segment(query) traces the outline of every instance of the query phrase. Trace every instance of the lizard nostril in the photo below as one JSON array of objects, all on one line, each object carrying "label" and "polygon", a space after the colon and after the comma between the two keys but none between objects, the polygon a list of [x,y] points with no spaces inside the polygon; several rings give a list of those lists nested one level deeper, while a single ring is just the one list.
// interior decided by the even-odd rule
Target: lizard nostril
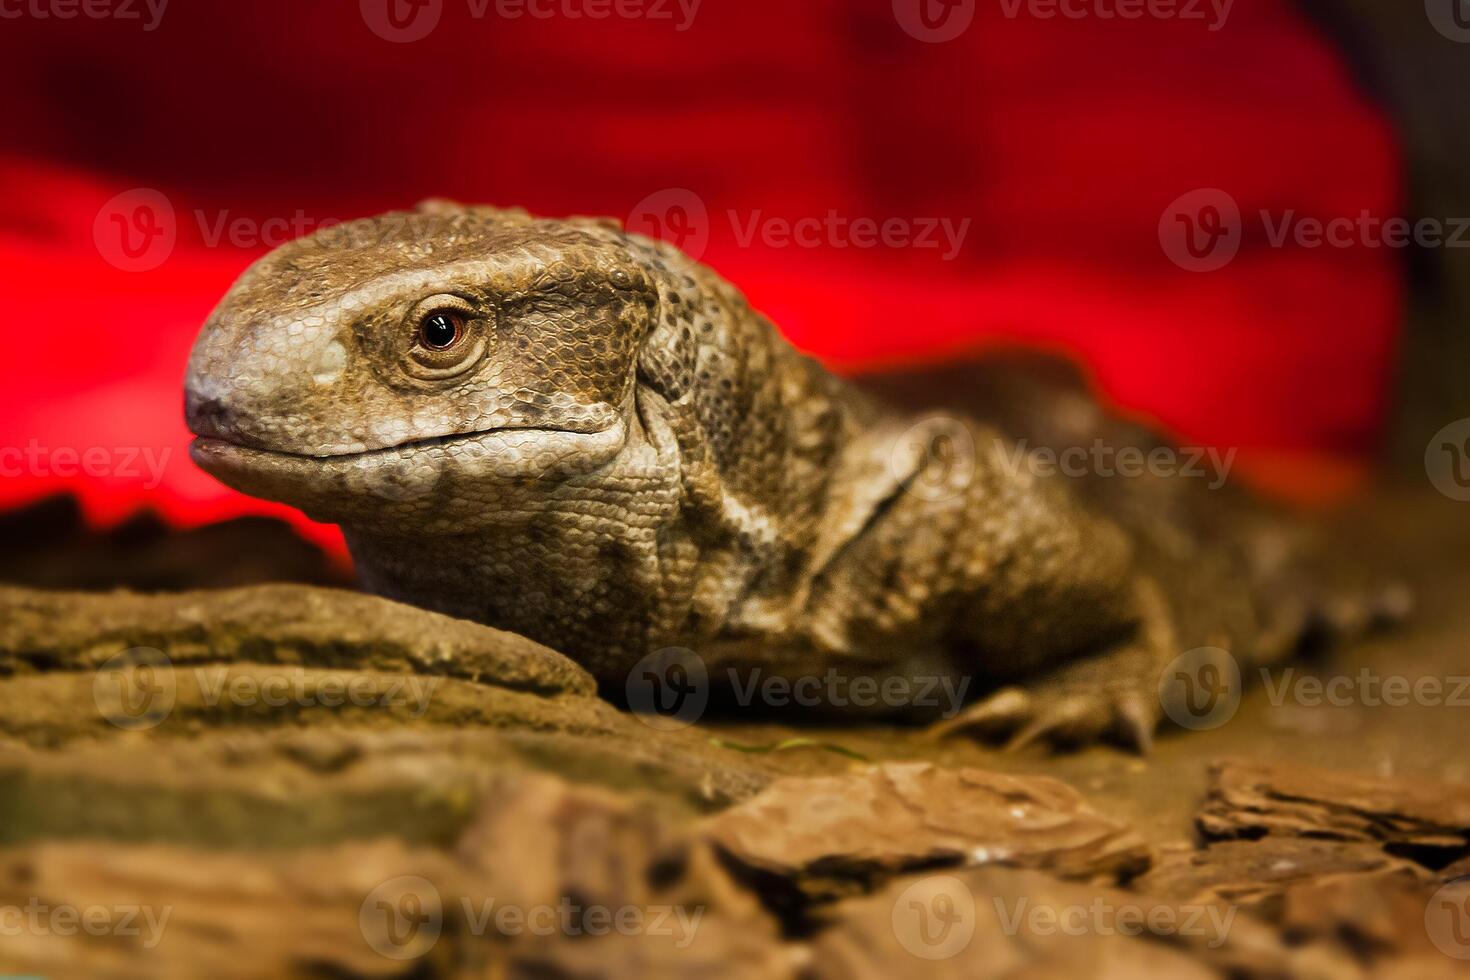
[{"label": "lizard nostril", "polygon": [[206,436],[216,436],[229,433],[233,427],[232,413],[220,399],[201,396],[191,392],[186,395],[185,415],[188,426],[195,435]]}]

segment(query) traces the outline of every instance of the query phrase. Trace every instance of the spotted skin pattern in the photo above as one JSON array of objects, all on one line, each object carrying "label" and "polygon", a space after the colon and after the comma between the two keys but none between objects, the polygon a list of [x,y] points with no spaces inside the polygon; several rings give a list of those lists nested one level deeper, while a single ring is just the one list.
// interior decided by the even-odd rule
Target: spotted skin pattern
[{"label": "spotted skin pattern", "polygon": [[[950,724],[1024,741],[1083,742],[1110,735],[1145,746],[1159,717],[1155,687],[1160,666],[1186,645],[1214,640],[1247,649],[1264,621],[1239,563],[1223,552],[1191,567],[1219,566],[1202,587],[1216,592],[1203,616],[1170,599],[1156,549],[1063,483],[1016,466],[999,431],[965,419],[943,453],[911,452],[916,420],[886,408],[793,349],[732,285],[674,248],[598,219],[536,220],[523,212],[437,202],[325,230],[276,249],[245,272],[203,326],[189,362],[185,404],[197,463],[230,486],[341,525],[365,587],[381,595],[521,633],[570,655],[615,689],[643,656],[671,645],[694,649],[710,664],[794,677],[833,670],[848,676],[970,678],[992,693]],[[428,349],[419,325],[441,311],[463,327],[452,351]]]}]

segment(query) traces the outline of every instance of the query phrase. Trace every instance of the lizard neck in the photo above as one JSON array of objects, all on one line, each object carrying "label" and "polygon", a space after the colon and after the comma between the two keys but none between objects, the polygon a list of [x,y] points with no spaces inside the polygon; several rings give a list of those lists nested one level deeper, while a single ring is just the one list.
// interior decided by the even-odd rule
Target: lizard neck
[{"label": "lizard neck", "polygon": [[767,319],[753,311],[741,293],[710,270],[688,261],[660,281],[660,316],[639,365],[639,413],[661,455],[675,461],[682,491],[676,538],[687,540],[699,557],[690,574],[686,635],[700,637],[780,631],[787,625],[790,605],[812,573],[850,449],[876,421],[878,411],[863,395],[790,346]]}]

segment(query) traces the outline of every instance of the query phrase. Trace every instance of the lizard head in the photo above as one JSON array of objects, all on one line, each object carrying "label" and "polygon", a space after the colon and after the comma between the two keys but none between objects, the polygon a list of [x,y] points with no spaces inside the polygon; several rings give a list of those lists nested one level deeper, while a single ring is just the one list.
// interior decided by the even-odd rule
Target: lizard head
[{"label": "lizard head", "polygon": [[186,378],[186,417],[197,439],[191,453],[200,466],[237,490],[298,506],[319,521],[389,525],[412,518],[419,529],[463,527],[478,512],[603,466],[620,453],[628,439],[638,350],[656,316],[659,292],[648,276],[656,246],[602,222],[537,220],[519,212],[437,205],[334,226],[280,247],[248,268],[207,320],[192,349]]}]

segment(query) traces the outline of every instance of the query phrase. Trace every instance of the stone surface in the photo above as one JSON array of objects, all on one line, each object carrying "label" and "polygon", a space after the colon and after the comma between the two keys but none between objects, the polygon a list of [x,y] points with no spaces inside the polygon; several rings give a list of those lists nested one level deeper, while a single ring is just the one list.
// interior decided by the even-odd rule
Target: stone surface
[{"label": "stone surface", "polygon": [[[1162,737],[1149,761],[1097,749],[1057,758],[995,752],[967,740],[933,741],[910,729],[866,722],[824,727],[711,715],[686,730],[658,731],[575,687],[502,685],[493,666],[473,680],[406,648],[412,630],[383,645],[366,636],[345,647],[238,639],[259,624],[200,594],[204,635],[231,633],[227,657],[144,615],[98,620],[91,640],[55,595],[23,594],[0,608],[0,636],[9,635],[0,684],[0,906],[173,905],[163,945],[143,952],[136,936],[59,935],[35,929],[0,938],[0,973],[74,977],[871,976],[1447,978],[1466,975],[1470,962],[1448,956],[1460,908],[1453,885],[1470,871],[1459,809],[1467,776],[1459,708],[1321,709],[1353,716],[1355,725],[1282,731],[1262,689],[1248,690],[1236,718],[1217,730]],[[1365,646],[1356,661],[1319,663],[1318,670],[1462,673],[1466,529],[1423,501],[1409,501],[1390,524],[1381,565],[1400,552],[1426,556],[1414,576],[1424,607],[1412,629]],[[566,937],[486,935],[485,900],[533,905],[564,894],[604,903],[705,906],[693,944],[678,933]],[[441,937],[417,959],[387,960],[367,941],[361,907],[372,889],[405,873],[433,882],[445,913]],[[175,700],[134,731],[110,722],[96,684],[118,680],[106,664],[119,642],[168,634]],[[1020,835],[1022,824],[1007,824],[1006,785],[1045,801],[1056,820],[1022,839],[1038,870],[962,866],[978,840]],[[1223,944],[1212,933],[1117,935],[1093,918],[1096,906],[1176,917],[1235,911]],[[962,881],[975,907],[969,942],[932,959],[945,922],[938,877]],[[788,849],[791,874],[756,870],[709,834],[725,812],[746,829],[732,839],[751,850]],[[1057,878],[1111,865],[1140,838],[1153,845],[1153,866],[1116,884],[1124,860],[1092,882]],[[1230,793],[1211,795],[1208,758],[1243,759]],[[1204,800],[1229,835],[1198,845],[1186,839]],[[132,605],[137,596],[89,596],[72,609],[86,615]],[[238,695],[287,681],[286,704],[251,703]],[[326,704],[320,696],[355,682],[366,704]],[[397,888],[377,911],[412,914],[412,889]],[[1083,915],[1073,936],[1046,929],[1046,914]],[[758,793],[790,807],[783,824],[763,834],[756,819],[779,820]],[[908,790],[887,790],[874,773],[908,771]],[[789,751],[731,751],[720,745],[772,746],[805,741]],[[1392,778],[1350,775],[1352,769],[1425,774]],[[868,769],[822,744],[876,760]],[[797,794],[828,779],[848,789]],[[1249,762],[1289,757],[1292,767]]]},{"label": "stone surface", "polygon": [[831,912],[832,925],[813,942],[813,976],[824,978],[883,978],[912,975],[939,978],[1138,978],[1144,980],[1219,978],[1232,971],[1249,976],[1286,975],[1292,955],[1268,928],[1234,915],[1227,906],[1189,908],[1111,888],[1060,881],[1037,871],[986,867],[896,880],[874,895],[839,903]]},{"label": "stone surface", "polygon": [[1459,858],[1470,848],[1470,786],[1445,784],[1431,780],[1383,777],[1289,765],[1232,760],[1217,764],[1212,771],[1210,794],[1197,819],[1204,834],[1217,838],[1279,834],[1351,841],[1371,841],[1387,845],[1443,850],[1447,859]]},{"label": "stone surface", "polygon": [[759,874],[788,879],[809,896],[824,897],[871,886],[900,872],[922,867],[1003,864],[1044,869],[1068,878],[1115,879],[1142,871],[1151,861],[1150,848],[1135,832],[1093,810],[1072,788],[1052,778],[1011,776],[974,769],[947,770],[928,763],[889,763],[838,776],[779,779],[758,795],[707,820],[706,833],[731,859]]},{"label": "stone surface", "polygon": [[154,595],[62,593],[0,587],[0,672],[95,670],[134,647],[158,650],[174,665],[259,661],[362,670],[392,670],[454,677],[532,692],[592,694],[596,687],[589,675],[569,659],[524,637],[356,592],[291,585],[269,585],[227,590]]},{"label": "stone surface", "polygon": [[[98,931],[55,925],[26,929],[0,946],[0,971],[62,977],[373,977],[437,975],[606,975],[611,964],[636,965],[651,975],[780,977],[791,959],[772,922],[751,896],[738,890],[703,843],[651,808],[601,790],[574,787],[544,774],[499,774],[480,797],[470,826],[448,851],[386,839],[288,851],[199,850],[158,844],[49,843],[0,853],[0,904],[31,910],[52,925],[56,909],[76,909],[98,921]],[[508,846],[504,831],[534,831],[536,846]]]}]

